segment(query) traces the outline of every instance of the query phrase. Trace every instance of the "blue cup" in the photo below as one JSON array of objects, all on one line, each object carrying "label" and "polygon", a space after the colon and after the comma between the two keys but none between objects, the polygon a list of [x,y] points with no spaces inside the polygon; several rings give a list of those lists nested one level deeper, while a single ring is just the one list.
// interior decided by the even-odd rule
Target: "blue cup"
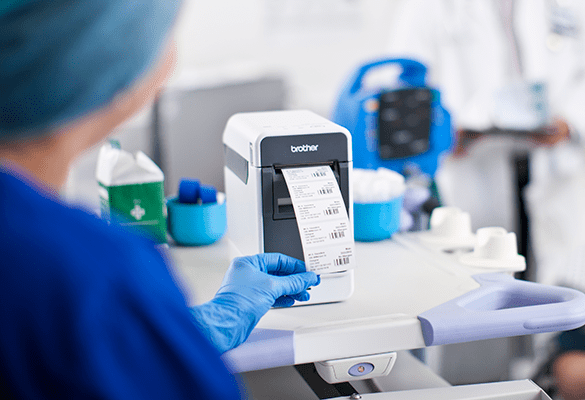
[{"label": "blue cup", "polygon": [[403,200],[403,196],[399,196],[387,202],[375,203],[354,203],[354,237],[356,241],[369,242],[383,240],[391,237],[400,227],[400,218]]},{"label": "blue cup", "polygon": [[178,245],[193,246],[209,245],[220,239],[225,234],[227,222],[225,196],[223,193],[217,193],[217,203],[193,204],[188,204],[180,203],[177,197],[167,198],[167,217],[168,231],[170,235]]}]

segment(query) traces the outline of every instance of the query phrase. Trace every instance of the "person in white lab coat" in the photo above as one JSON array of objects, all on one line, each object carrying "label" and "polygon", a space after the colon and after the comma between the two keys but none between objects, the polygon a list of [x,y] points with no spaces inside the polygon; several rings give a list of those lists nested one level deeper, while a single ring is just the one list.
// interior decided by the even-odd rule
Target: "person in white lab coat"
[{"label": "person in white lab coat", "polygon": [[[485,1],[463,0],[410,0],[402,2],[391,32],[389,50],[391,56],[413,58],[422,62],[429,67],[429,83],[439,89],[446,107],[452,114],[458,137],[452,152],[443,159],[436,178],[440,194],[445,205],[456,206],[471,213],[474,229],[486,226],[501,226],[510,231],[518,230],[517,180],[514,159],[519,154],[529,155],[535,148],[550,148],[563,143],[578,143],[585,130],[585,2],[565,0],[507,0]],[[561,390],[568,400],[574,394],[565,386]],[[585,366],[585,356],[578,362]]]},{"label": "person in white lab coat", "polygon": [[[446,204],[457,206],[471,213],[475,228],[486,226],[501,226],[509,230],[515,229],[514,186],[510,164],[513,153],[532,148],[536,145],[551,145],[585,131],[585,63],[583,49],[583,33],[579,28],[581,15],[585,15],[585,3],[575,1],[570,7],[555,1],[539,0],[501,1],[439,0],[438,1],[410,0],[404,2],[393,27],[389,49],[391,55],[403,56],[420,60],[429,67],[429,82],[440,90],[447,109],[451,111],[459,135],[454,151],[443,163],[437,178],[442,197]],[[525,89],[531,85],[541,85],[548,94],[548,113],[551,117],[543,127],[526,117],[513,125],[498,110],[506,106],[506,96],[515,88]],[[515,115],[525,110],[514,110]],[[512,129],[514,134],[506,135]]]}]

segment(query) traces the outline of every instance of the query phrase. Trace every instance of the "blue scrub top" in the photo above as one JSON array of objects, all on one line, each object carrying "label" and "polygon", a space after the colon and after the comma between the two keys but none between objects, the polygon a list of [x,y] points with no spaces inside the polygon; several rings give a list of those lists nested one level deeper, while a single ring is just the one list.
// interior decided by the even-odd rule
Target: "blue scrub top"
[{"label": "blue scrub top", "polygon": [[201,334],[193,323],[184,298],[170,274],[164,258],[147,239],[132,234],[120,227],[107,224],[91,214],[67,206],[26,179],[14,173],[0,170],[0,397],[36,399],[90,398],[109,399],[240,399],[238,385],[222,363],[216,350]]}]

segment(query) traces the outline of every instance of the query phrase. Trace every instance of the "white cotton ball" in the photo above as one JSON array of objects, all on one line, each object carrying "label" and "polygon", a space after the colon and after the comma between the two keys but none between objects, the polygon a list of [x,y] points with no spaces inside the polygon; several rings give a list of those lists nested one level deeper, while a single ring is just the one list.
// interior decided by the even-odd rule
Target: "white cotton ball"
[{"label": "white cotton ball", "polygon": [[404,181],[400,181],[402,182],[397,182],[392,185],[392,190],[391,197],[393,198],[401,196],[403,196],[406,190],[406,185]]},{"label": "white cotton ball", "polygon": [[398,182],[404,182],[405,179],[403,175],[395,171],[385,168],[380,167],[382,168],[378,168],[377,173],[380,176],[382,176],[390,180],[390,179],[395,181]]},{"label": "white cotton ball", "polygon": [[394,171],[384,168],[379,168],[377,171],[379,177],[384,178],[391,186],[391,198],[394,198],[403,195],[406,189],[405,179],[404,176]]},{"label": "white cotton ball", "polygon": [[353,185],[354,193],[354,202],[359,203],[367,203],[384,202],[389,201],[404,194],[406,187],[404,177],[396,172],[385,168],[380,168],[377,170],[354,169],[354,173],[353,177],[354,181]]},{"label": "white cotton ball", "polygon": [[370,192],[371,183],[375,176],[374,171],[370,170],[360,169],[354,169],[353,178],[354,202],[360,203],[369,202],[371,197]]},{"label": "white cotton ball", "polygon": [[392,170],[385,168],[381,167],[377,169],[377,175],[389,181],[398,182],[404,182],[404,177],[400,174]]},{"label": "white cotton ball", "polygon": [[387,181],[381,179],[377,179],[372,182],[371,188],[372,196],[375,202],[384,202],[390,200],[391,196],[391,190],[390,186]]},{"label": "white cotton ball", "polygon": [[371,185],[369,180],[367,179],[362,178],[360,179],[354,179],[354,201],[359,202],[363,202],[363,198],[364,199],[368,196],[369,192],[369,188]]}]

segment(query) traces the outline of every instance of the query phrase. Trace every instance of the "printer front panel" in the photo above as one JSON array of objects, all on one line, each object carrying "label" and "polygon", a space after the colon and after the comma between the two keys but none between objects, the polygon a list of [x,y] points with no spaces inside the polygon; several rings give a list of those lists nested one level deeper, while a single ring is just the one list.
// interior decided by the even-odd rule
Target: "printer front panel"
[{"label": "printer front panel", "polygon": [[288,136],[272,136],[264,137],[260,143],[261,159],[261,167],[270,167],[274,165],[298,165],[316,163],[324,163],[328,161],[333,161],[344,162],[351,161],[351,155],[348,150],[350,147],[349,139],[346,134],[339,132],[331,132],[333,133],[305,134],[295,134]]},{"label": "printer front panel", "polygon": [[[279,252],[299,259],[304,260],[302,245],[291,199],[282,171],[283,168],[288,168],[327,165],[331,167],[339,185],[346,208],[351,222],[351,214],[349,186],[349,176],[351,165],[347,152],[347,136],[340,133],[324,134],[300,135],[288,137],[272,137],[264,139],[262,145],[263,157],[263,164],[261,176],[262,198],[263,242],[265,252]],[[264,165],[264,161],[275,161],[270,165]],[[295,153],[289,149],[300,150]],[[314,146],[312,152],[310,146]]]},{"label": "printer front panel", "polygon": [[[299,259],[304,260],[302,245],[296,219],[289,192],[281,170],[274,168],[262,168],[262,191],[264,252],[279,252]],[[344,162],[342,163],[325,163],[319,165],[335,165],[332,169],[339,185],[346,208],[352,223],[349,194],[349,170],[351,163]]]}]

